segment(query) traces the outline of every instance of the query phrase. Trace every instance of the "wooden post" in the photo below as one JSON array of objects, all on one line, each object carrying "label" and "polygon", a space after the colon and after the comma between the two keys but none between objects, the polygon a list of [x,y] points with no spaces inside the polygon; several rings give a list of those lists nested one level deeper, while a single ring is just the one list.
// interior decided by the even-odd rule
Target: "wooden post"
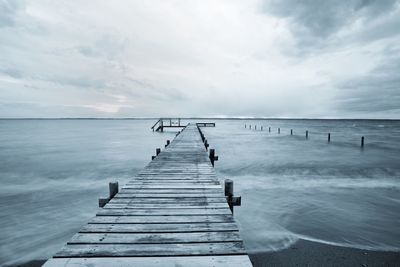
[{"label": "wooden post", "polygon": [[160,129],[162,133],[163,131],[163,119],[161,119],[160,126],[161,124],[161,128]]},{"label": "wooden post", "polygon": [[362,136],[361,139],[361,148],[364,148],[364,136]]},{"label": "wooden post", "polygon": [[182,119],[178,118],[178,126],[180,126],[180,120]]},{"label": "wooden post", "polygon": [[110,182],[109,185],[109,199],[111,199],[117,194],[119,190],[118,188],[119,186],[118,187],[118,182]]},{"label": "wooden post", "polygon": [[156,148],[156,156],[158,156],[160,154],[161,150],[160,148]]},{"label": "wooden post", "polygon": [[255,131],[257,128],[256,124],[254,127]]},{"label": "wooden post", "polygon": [[263,126],[261,126],[261,131],[263,131]]},{"label": "wooden post", "polygon": [[232,202],[234,186],[233,181],[229,179],[226,179],[225,182],[225,195],[227,199],[228,204],[231,211],[233,214],[233,207]]},{"label": "wooden post", "polygon": [[251,125],[249,125],[249,129],[251,129]]},{"label": "wooden post", "polygon": [[99,198],[98,201],[99,207],[102,208],[108,203],[109,199],[107,198]]},{"label": "wooden post", "polygon": [[218,156],[215,156],[215,149],[210,149],[209,156],[209,158],[213,167],[214,167],[214,162],[218,160]]},{"label": "wooden post", "polygon": [[280,134],[280,128],[278,128],[278,134]]},{"label": "wooden post", "polygon": [[269,132],[271,132],[271,127],[269,127]]},{"label": "wooden post", "polygon": [[308,139],[308,130],[306,130],[306,139]]},{"label": "wooden post", "polygon": [[246,130],[247,126],[245,123],[245,128]]},{"label": "wooden post", "polygon": [[207,151],[209,146],[207,139],[205,139],[204,144]]},{"label": "wooden post", "polygon": [[165,148],[170,144],[170,140],[167,140],[166,143]]},{"label": "wooden post", "polygon": [[328,143],[330,143],[331,139],[331,135],[332,134],[328,133]]},{"label": "wooden post", "polygon": [[154,160],[156,157],[157,156],[152,156],[152,160]]},{"label": "wooden post", "polygon": [[292,128],[290,132],[291,134],[292,135],[293,135],[293,131]]}]

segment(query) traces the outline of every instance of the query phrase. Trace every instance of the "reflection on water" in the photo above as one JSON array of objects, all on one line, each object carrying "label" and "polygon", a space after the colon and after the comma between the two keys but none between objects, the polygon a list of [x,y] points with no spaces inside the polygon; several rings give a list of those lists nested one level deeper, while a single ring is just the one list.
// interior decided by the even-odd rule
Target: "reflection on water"
[{"label": "reflection on water", "polygon": [[[346,246],[384,250],[400,250],[400,182],[400,166],[398,162],[400,154],[400,123],[392,121],[344,121],[298,120],[249,121],[217,120],[217,128],[205,128],[204,132],[211,146],[215,148],[220,159],[216,164],[216,170],[221,178],[235,179],[235,193],[242,196],[242,207],[235,208],[235,213],[248,249],[252,251],[278,250],[288,246],[300,238]],[[154,133],[149,129],[154,121],[150,120],[0,120],[0,174],[1,180],[0,199],[2,234],[0,238],[0,263],[10,263],[50,257],[91,217],[96,213],[98,197],[107,195],[107,181],[118,180],[123,185],[132,175],[145,166],[153,154],[156,147],[163,147],[165,140],[174,138],[173,132]],[[244,129],[244,123],[264,125],[264,131]],[[359,145],[362,134],[366,139],[365,149],[360,149]],[[327,132],[332,134],[331,143],[327,143]],[[309,140],[305,139],[305,130],[309,130]],[[290,129],[294,130],[294,135],[290,136]],[[270,134],[267,126],[273,127]],[[279,126],[282,133],[276,132]]]}]

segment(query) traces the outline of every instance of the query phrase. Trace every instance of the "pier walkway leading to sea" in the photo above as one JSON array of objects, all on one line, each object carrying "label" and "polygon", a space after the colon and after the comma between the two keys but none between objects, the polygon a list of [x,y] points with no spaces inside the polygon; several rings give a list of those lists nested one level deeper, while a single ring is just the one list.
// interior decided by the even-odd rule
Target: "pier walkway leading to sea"
[{"label": "pier walkway leading to sea", "polygon": [[67,266],[186,266],[252,266],[243,244],[239,231],[229,207],[221,185],[217,178],[204,145],[197,125],[189,124],[166,148],[126,185],[99,211],[95,217],[76,234],[72,238],[61,250],[45,263],[44,267]]}]

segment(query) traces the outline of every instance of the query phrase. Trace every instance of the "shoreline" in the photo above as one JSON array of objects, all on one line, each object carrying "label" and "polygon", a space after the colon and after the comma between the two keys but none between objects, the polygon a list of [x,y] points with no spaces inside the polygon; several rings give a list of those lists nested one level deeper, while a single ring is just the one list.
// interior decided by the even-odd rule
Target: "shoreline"
[{"label": "shoreline", "polygon": [[400,266],[400,252],[370,250],[338,246],[304,240],[301,239],[289,247],[280,251],[251,253],[248,254],[254,266],[254,267],[271,266],[309,266],[339,266],[343,267],[348,266],[359,266],[363,267],[380,266]]},{"label": "shoreline", "polygon": [[[279,267],[280,266],[306,266],[310,267],[315,266],[339,266],[343,267],[350,266],[359,266],[363,267],[380,266],[400,266],[400,252],[386,251],[378,251],[336,246],[305,240],[300,240],[288,248],[279,251],[267,252],[249,253],[250,259],[254,267],[273,266]],[[41,267],[47,260],[33,260],[28,262],[13,265],[9,265],[6,267]]]}]

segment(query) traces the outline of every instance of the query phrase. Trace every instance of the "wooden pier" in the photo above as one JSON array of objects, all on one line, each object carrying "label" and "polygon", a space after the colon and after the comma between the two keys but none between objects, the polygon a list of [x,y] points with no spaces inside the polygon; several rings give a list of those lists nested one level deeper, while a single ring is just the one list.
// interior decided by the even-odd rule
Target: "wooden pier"
[{"label": "wooden pier", "polygon": [[[150,128],[154,131],[158,131],[163,132],[164,130],[164,128],[183,128],[187,126],[182,124],[181,123],[181,118],[161,118]],[[201,123],[196,123],[198,126],[203,127],[215,127],[215,123],[207,122],[199,122]]]},{"label": "wooden pier", "polygon": [[45,263],[44,267],[67,266],[180,266],[252,266],[245,249],[222,187],[216,176],[204,143],[204,137],[196,124],[190,124],[139,173],[112,198],[61,250]]}]

